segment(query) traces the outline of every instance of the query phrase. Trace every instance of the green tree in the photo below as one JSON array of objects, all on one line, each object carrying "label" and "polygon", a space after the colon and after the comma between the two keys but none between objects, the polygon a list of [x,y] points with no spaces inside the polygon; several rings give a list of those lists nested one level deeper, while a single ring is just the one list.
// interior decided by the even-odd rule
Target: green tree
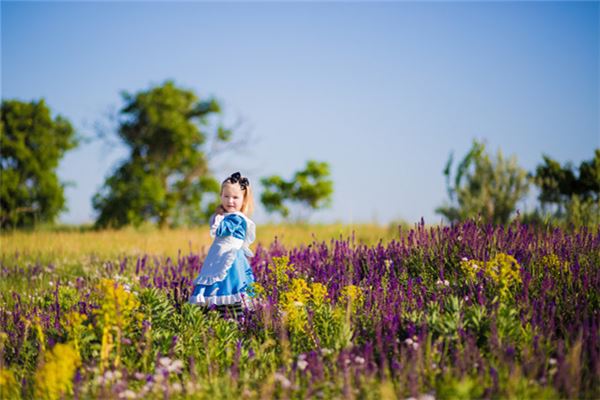
[{"label": "green tree", "polygon": [[543,219],[544,216],[553,218],[556,222],[577,225],[575,226],[600,224],[600,149],[596,149],[594,158],[588,161],[583,161],[576,172],[571,162],[561,166],[559,162],[546,155],[543,156],[543,163],[537,166],[534,174],[532,174],[533,180],[540,190],[538,197],[540,204],[539,210],[536,211],[536,219]]},{"label": "green tree", "polygon": [[118,136],[130,150],[130,155],[105,182],[104,187],[93,197],[93,206],[99,213],[96,223],[97,227],[120,227],[126,225],[139,225],[146,220],[156,223],[161,227],[205,222],[218,203],[219,184],[209,171],[206,147],[210,138],[213,143],[223,143],[231,140],[233,132],[214,120],[222,110],[215,99],[199,100],[192,91],[179,88],[170,80],[163,84],[135,94],[123,93],[124,106],[120,111],[118,119]]},{"label": "green tree", "polygon": [[38,101],[26,102],[15,100],[3,100],[1,108],[2,112],[0,127],[0,170],[1,174],[0,195],[0,224],[1,228],[12,227],[31,227],[37,222],[53,223],[61,211],[65,210],[64,184],[59,181],[56,170],[66,151],[75,147],[79,143],[74,130],[68,120],[60,116],[52,118],[50,110],[43,99]]},{"label": "green tree", "polygon": [[288,217],[290,213],[289,203],[295,203],[308,210],[316,210],[330,205],[333,192],[333,182],[329,179],[330,175],[330,171],[328,163],[309,160],[304,169],[296,172],[290,181],[286,181],[282,177],[274,175],[260,179],[264,189],[261,195],[261,201],[269,213],[278,212],[284,217]]},{"label": "green tree", "polygon": [[486,152],[484,144],[475,140],[470,150],[457,166],[453,181],[451,171],[453,159],[451,154],[444,171],[450,203],[437,208],[436,212],[443,215],[452,222],[480,216],[486,221],[498,224],[507,223],[515,210],[517,202],[525,196],[528,190],[528,179],[527,172],[518,166],[516,157],[504,158],[500,149],[494,161]]}]

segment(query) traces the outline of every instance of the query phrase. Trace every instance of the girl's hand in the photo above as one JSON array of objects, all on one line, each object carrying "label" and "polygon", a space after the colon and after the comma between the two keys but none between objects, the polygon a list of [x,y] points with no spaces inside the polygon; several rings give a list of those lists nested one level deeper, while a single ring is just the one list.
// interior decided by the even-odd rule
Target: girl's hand
[{"label": "girl's hand", "polygon": [[222,205],[219,205],[216,210],[216,214],[221,215],[222,215],[226,212]]}]

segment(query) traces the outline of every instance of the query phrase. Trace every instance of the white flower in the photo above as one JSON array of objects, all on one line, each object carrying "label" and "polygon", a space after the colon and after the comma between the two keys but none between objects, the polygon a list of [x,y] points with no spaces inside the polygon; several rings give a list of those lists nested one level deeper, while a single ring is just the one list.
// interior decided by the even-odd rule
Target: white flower
[{"label": "white flower", "polygon": [[461,261],[466,262],[468,261],[468,258],[467,257],[463,257],[461,260]]},{"label": "white flower", "polygon": [[413,344],[413,340],[411,338],[407,338],[405,341],[405,345],[406,344],[410,346]]},{"label": "white flower", "polygon": [[183,389],[182,385],[178,382],[175,382],[172,386],[172,390],[176,393],[180,393]]},{"label": "white flower", "polygon": [[186,391],[189,395],[190,394],[194,393],[199,390],[200,386],[191,381],[187,381],[189,382],[186,382]]},{"label": "white flower", "polygon": [[159,364],[165,367],[168,367],[171,363],[171,359],[167,357],[161,357],[159,360]]},{"label": "white flower", "polygon": [[134,399],[137,397],[135,392],[129,389],[128,389],[119,394],[119,398],[126,399]]},{"label": "white flower", "polygon": [[274,377],[275,381],[280,382],[280,383],[284,389],[285,387],[286,389],[291,387],[291,382],[282,374],[278,372],[277,371],[274,375]]},{"label": "white flower", "polygon": [[183,361],[179,360],[174,360],[171,365],[167,367],[167,370],[170,372],[174,372],[178,373],[179,372],[183,369],[184,365]]},{"label": "white flower", "polygon": [[321,349],[321,353],[323,356],[327,356],[333,353],[333,350],[332,350],[328,348],[323,348]]},{"label": "white flower", "polygon": [[555,358],[550,358],[549,360],[549,364],[552,365],[556,365],[557,361]]},{"label": "white flower", "polygon": [[308,366],[308,362],[303,359],[300,359],[297,363],[298,368],[302,371]]},{"label": "white flower", "polygon": [[365,359],[362,357],[359,356],[355,357],[355,362],[358,364],[363,364],[365,363]]}]

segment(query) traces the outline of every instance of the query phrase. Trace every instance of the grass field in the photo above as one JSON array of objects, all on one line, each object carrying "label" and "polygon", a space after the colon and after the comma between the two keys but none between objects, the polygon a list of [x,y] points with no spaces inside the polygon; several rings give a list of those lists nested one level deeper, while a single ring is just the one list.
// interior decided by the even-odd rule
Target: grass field
[{"label": "grass field", "polygon": [[260,226],[251,264],[256,277],[254,309],[228,319],[186,303],[210,241],[207,228],[162,231],[154,229],[110,231],[72,230],[3,233],[0,239],[0,398],[50,399],[73,398],[215,399],[304,398],[426,399],[517,398],[598,398],[600,394],[600,229],[538,231],[517,223],[506,227],[495,227],[468,222],[450,227],[416,225],[412,229],[369,225],[315,225]]}]

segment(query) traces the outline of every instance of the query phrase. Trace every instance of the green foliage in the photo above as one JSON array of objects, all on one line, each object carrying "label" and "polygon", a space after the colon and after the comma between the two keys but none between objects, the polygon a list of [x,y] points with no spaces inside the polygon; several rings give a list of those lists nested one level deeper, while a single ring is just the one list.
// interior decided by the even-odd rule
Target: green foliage
[{"label": "green foliage", "polygon": [[275,212],[279,213],[284,217],[288,217],[290,213],[290,208],[284,203],[296,203],[300,204],[308,209],[315,210],[329,205],[333,192],[333,182],[329,179],[330,172],[328,163],[309,160],[304,169],[296,172],[291,180],[287,181],[280,177],[275,175],[261,179],[264,189],[260,199],[269,213]]},{"label": "green foliage", "polygon": [[452,169],[453,156],[451,155],[446,165],[444,172],[447,182],[447,189],[451,204],[437,208],[436,212],[446,217],[449,221],[454,222],[480,216],[487,222],[498,224],[504,224],[508,222],[516,207],[517,202],[525,196],[528,190],[528,179],[526,171],[518,166],[516,157],[504,158],[499,149],[495,160],[490,159],[489,155],[485,152],[485,145],[475,140],[470,150],[458,165],[452,182]]},{"label": "green foliage", "polygon": [[52,118],[50,110],[43,99],[27,103],[15,100],[3,100],[0,128],[0,167],[2,184],[0,186],[0,227],[29,227],[40,222],[52,223],[61,211],[65,209],[64,184],[60,182],[56,174],[56,169],[65,152],[75,147],[78,142],[73,128],[68,120],[60,116]]},{"label": "green foliage", "polygon": [[95,224],[99,227],[132,225],[138,226],[145,221],[155,222],[160,226],[174,226],[205,222],[218,201],[219,184],[210,173],[205,149],[210,130],[214,130],[213,142],[229,142],[233,133],[221,126],[214,126],[212,119],[221,112],[219,104],[213,99],[200,101],[192,91],[179,88],[170,80],[162,85],[134,94],[122,93],[125,104],[120,113],[118,136],[130,150],[130,155],[105,182],[104,187],[93,197],[93,206],[100,213]]},{"label": "green foliage", "polygon": [[556,221],[567,225],[582,226],[594,226],[600,224],[600,148],[595,150],[595,154],[592,160],[581,162],[577,174],[572,165],[568,163],[562,166],[558,162],[546,155],[543,156],[544,164],[537,165],[533,180],[540,190],[539,198],[540,208],[526,218],[533,222],[542,222],[549,217]]}]

